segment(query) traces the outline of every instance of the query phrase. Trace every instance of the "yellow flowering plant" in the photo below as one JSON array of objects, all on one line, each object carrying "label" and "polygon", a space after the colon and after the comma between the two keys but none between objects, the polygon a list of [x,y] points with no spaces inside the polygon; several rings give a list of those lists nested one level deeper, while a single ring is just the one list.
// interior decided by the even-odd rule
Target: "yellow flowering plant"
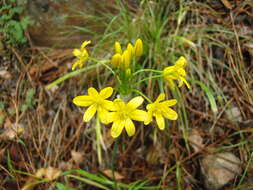
[{"label": "yellow flowering plant", "polygon": [[[114,44],[114,52],[110,60],[98,59],[90,56],[86,48],[90,41],[84,41],[79,49],[73,49],[73,55],[77,58],[72,66],[72,72],[60,78],[48,85],[48,89],[68,78],[91,69],[103,66],[112,73],[116,80],[115,87],[108,86],[99,90],[93,87],[87,88],[87,95],[79,95],[73,98],[73,103],[78,106],[85,107],[86,109],[83,115],[83,122],[91,122],[94,117],[96,120],[94,127],[96,138],[97,155],[99,164],[103,164],[102,160],[102,151],[101,147],[105,148],[104,136],[102,132],[102,124],[110,127],[109,133],[116,143],[114,147],[113,158],[116,155],[118,138],[126,133],[131,138],[142,126],[154,124],[160,130],[166,130],[166,123],[165,119],[172,120],[177,120],[179,116],[171,107],[177,104],[179,99],[166,100],[166,93],[161,93],[153,103],[141,90],[145,88],[142,84],[148,80],[160,78],[171,88],[173,97],[176,88],[175,81],[177,81],[179,89],[184,83],[189,89],[190,86],[186,78],[186,58],[182,56],[172,65],[166,67],[162,70],[157,70],[149,68],[143,68],[144,64],[140,64],[145,49],[141,39],[137,39],[134,44],[128,43],[125,49],[122,49],[121,44],[117,40]],[[154,142],[156,138],[156,130],[154,130]],[[160,91],[164,91],[162,86]]]},{"label": "yellow flowering plant", "polygon": [[[176,61],[174,65],[166,67],[162,70],[155,70],[147,68],[141,68],[138,64],[144,52],[143,43],[141,39],[137,39],[134,44],[128,43],[126,48],[123,51],[120,43],[116,41],[114,44],[114,53],[111,58],[111,60],[98,60],[92,57],[90,57],[86,48],[90,41],[84,41],[79,50],[74,48],[73,53],[77,58],[72,67],[73,70],[79,68],[79,70],[73,72],[77,73],[85,71],[84,63],[88,60],[93,61],[100,65],[105,66],[114,75],[118,82],[116,88],[109,87],[103,88],[100,92],[92,87],[88,88],[88,95],[80,95],[74,98],[73,102],[76,106],[88,107],[83,116],[83,122],[89,122],[97,114],[97,122],[104,124],[111,124],[111,131],[110,133],[113,138],[119,137],[124,128],[129,136],[133,136],[136,130],[135,121],[143,122],[145,125],[149,125],[154,118],[160,131],[165,129],[165,119],[173,120],[177,120],[178,114],[172,109],[170,107],[176,104],[178,100],[174,99],[170,100],[165,100],[165,94],[161,93],[153,103],[144,93],[137,89],[135,85],[154,78],[164,78],[164,81],[169,85],[172,90],[177,86],[173,83],[178,80],[178,87],[181,87],[184,83],[189,89],[190,86],[186,79],[186,73],[185,69],[187,60],[182,56]],[[156,75],[141,79],[137,77],[140,73],[144,73],[147,72],[159,73]],[[109,100],[110,97],[114,97],[113,92],[120,95],[113,100]],[[137,108],[146,103],[146,110]],[[89,68],[95,68],[95,64],[86,67]],[[133,93],[136,93],[140,96],[132,97]],[[95,130],[99,133],[99,127]],[[145,99],[147,103],[144,102]]]}]

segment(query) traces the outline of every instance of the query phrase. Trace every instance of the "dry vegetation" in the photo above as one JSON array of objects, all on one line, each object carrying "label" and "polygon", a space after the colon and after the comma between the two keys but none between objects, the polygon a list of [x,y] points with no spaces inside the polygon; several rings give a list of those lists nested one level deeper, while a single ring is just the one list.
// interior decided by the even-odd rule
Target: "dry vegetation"
[{"label": "dry vegetation", "polygon": [[[228,166],[232,173],[236,173],[237,177],[226,183],[224,189],[248,189],[253,188],[253,116],[253,5],[252,1],[196,1],[176,1],[169,1],[143,1],[138,8],[128,5],[126,9],[119,5],[115,6],[122,11],[109,15],[104,21],[108,23],[110,19],[115,18],[115,23],[110,23],[105,33],[93,37],[94,54],[109,57],[113,51],[112,44],[117,40],[124,42],[136,38],[136,34],[142,38],[146,50],[143,59],[143,67],[161,68],[169,64],[168,60],[174,60],[176,55],[184,55],[189,61],[187,69],[192,89],[183,88],[180,92],[171,93],[167,88],[162,89],[170,96],[182,99],[176,108],[181,118],[176,122],[168,122],[167,130],[159,131],[153,126],[139,127],[134,137],[130,138],[125,135],[121,137],[120,142],[116,145],[109,132],[110,126],[102,127],[102,133],[106,148],[102,150],[103,162],[99,165],[97,156],[96,135],[94,125],[95,121],[83,124],[82,117],[83,110],[75,106],[72,102],[73,97],[85,93],[88,87],[94,86],[100,88],[107,86],[114,86],[115,82],[110,73],[102,68],[93,69],[75,76],[49,89],[44,87],[65,74],[71,72],[72,49],[56,49],[33,46],[19,49],[7,45],[0,61],[0,189],[13,190],[22,188],[26,184],[37,181],[26,174],[35,174],[41,168],[53,167],[62,171],[73,169],[81,169],[95,175],[106,176],[113,181],[117,181],[126,184],[140,180],[148,180],[146,187],[159,185],[161,189],[208,189],[218,189],[220,182],[212,181],[208,168],[214,169],[215,176],[225,171],[215,167],[215,158],[220,156],[233,161],[238,167]],[[79,180],[64,177],[60,177],[56,180],[75,189],[101,189]],[[153,100],[161,89],[161,80],[150,81],[142,88]],[[51,182],[28,188],[31,189],[55,189]],[[119,147],[115,160],[112,157],[115,145]],[[110,188],[124,189],[124,186],[112,186],[104,184]],[[114,166],[116,173],[114,179],[110,171]],[[225,152],[232,153],[232,157],[222,154]],[[132,31],[133,26],[137,26],[136,31]],[[214,155],[208,160],[207,155]]]}]

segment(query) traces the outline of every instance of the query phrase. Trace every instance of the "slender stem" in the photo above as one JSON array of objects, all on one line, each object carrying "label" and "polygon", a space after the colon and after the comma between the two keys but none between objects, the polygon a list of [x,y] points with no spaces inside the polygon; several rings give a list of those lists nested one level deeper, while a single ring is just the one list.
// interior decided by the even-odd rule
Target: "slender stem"
[{"label": "slender stem", "polygon": [[96,129],[95,127],[96,131],[96,137],[97,153],[99,165],[103,164],[102,163],[102,158],[101,143],[101,127],[98,115],[96,118]]},{"label": "slender stem", "polygon": [[149,103],[152,103],[152,101],[145,95],[140,91],[136,89],[132,89],[132,91],[137,93],[144,97]]},{"label": "slender stem", "polygon": [[145,72],[149,72],[162,73],[162,71],[160,71],[152,69],[143,69],[139,70],[132,74],[134,76],[138,74],[138,73]]},{"label": "slender stem", "polygon": [[47,90],[48,89],[68,79],[81,73],[87,71],[96,67],[102,66],[100,65],[103,63],[99,63],[97,64],[85,67],[81,69],[79,69],[75,71],[73,71],[64,75],[51,83],[46,86]]},{"label": "slender stem", "polygon": [[117,180],[116,182],[115,173],[116,158],[118,150],[119,137],[115,139],[114,148],[113,146],[112,160],[112,164],[111,166],[112,170],[113,178],[115,189],[118,189]]},{"label": "slender stem", "polygon": [[143,79],[139,81],[136,83],[133,84],[136,85],[150,79],[159,78],[163,77],[165,75],[154,75],[156,76],[151,76]]}]

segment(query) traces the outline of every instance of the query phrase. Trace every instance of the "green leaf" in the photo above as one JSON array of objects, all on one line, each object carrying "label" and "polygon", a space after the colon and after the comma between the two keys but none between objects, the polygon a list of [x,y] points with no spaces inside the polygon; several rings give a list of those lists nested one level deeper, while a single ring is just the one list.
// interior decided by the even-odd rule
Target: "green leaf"
[{"label": "green leaf", "polygon": [[57,182],[56,181],[56,186],[57,190],[76,190],[70,187]]},{"label": "green leaf", "polygon": [[212,90],[209,88],[204,84],[200,81],[199,80],[195,80],[191,79],[190,81],[194,83],[199,85],[204,92],[205,92],[210,104],[211,108],[211,109],[215,115],[216,113],[217,115],[218,110],[217,106]]}]

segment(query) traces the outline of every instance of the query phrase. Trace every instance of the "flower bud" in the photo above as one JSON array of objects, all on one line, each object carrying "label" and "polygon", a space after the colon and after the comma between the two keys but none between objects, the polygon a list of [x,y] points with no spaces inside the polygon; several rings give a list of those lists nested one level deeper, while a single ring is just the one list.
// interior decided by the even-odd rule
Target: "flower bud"
[{"label": "flower bud", "polygon": [[137,40],[134,47],[134,52],[135,56],[141,56],[143,53],[143,44],[141,39],[137,39]]},{"label": "flower bud", "polygon": [[132,57],[134,53],[134,49],[132,44],[130,43],[128,43],[127,50],[129,53],[130,59]]},{"label": "flower bud", "polygon": [[121,46],[119,42],[115,42],[115,46],[114,44],[115,48],[115,54],[120,53],[118,54],[122,54],[122,51]]},{"label": "flower bud", "polygon": [[112,57],[111,64],[115,67],[119,67],[122,61],[122,56],[118,53],[116,54]]},{"label": "flower bud", "polygon": [[122,65],[120,66],[123,70],[127,70],[125,69],[129,68],[130,62],[130,56],[128,51],[126,49],[123,53],[122,58]]},{"label": "flower bud", "polygon": [[126,75],[129,77],[131,74],[131,69],[129,67],[126,71]]}]

